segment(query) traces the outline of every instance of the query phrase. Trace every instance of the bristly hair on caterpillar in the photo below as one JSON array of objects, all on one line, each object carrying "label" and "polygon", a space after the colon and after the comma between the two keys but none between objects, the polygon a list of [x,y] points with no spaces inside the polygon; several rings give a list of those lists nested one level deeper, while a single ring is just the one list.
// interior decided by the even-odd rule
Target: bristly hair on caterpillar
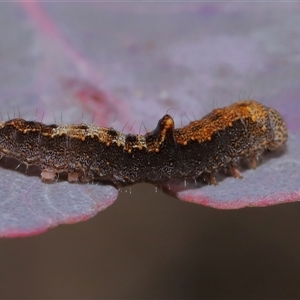
[{"label": "bristly hair on caterpillar", "polygon": [[256,167],[257,158],[266,150],[275,150],[286,142],[288,137],[287,128],[283,118],[276,110],[265,106],[253,100],[244,100],[223,108],[215,109],[210,113],[199,120],[191,122],[186,126],[175,129],[174,119],[168,114],[159,120],[157,126],[154,130],[143,135],[127,134],[108,128],[82,124],[76,125],[47,125],[34,121],[28,121],[18,118],[0,123],[0,155],[14,158],[28,166],[33,165],[41,168],[41,179],[47,181],[53,181],[58,173],[67,172],[69,182],[79,181],[86,182],[97,180],[108,181],[119,187],[141,182],[148,182],[156,184],[165,182],[171,179],[192,180],[205,176],[210,184],[217,184],[214,174],[222,170],[227,170],[233,177],[242,178],[241,174],[237,167],[240,159],[245,158],[249,160],[252,168]]}]

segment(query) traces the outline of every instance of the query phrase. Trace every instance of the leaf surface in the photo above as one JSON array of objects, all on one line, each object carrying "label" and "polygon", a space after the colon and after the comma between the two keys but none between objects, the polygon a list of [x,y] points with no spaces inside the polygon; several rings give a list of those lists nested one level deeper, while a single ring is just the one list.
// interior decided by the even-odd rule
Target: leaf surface
[{"label": "leaf surface", "polygon": [[[243,98],[253,98],[280,111],[286,119],[289,129],[289,140],[286,149],[265,156],[256,170],[243,169],[244,181],[221,175],[218,187],[181,182],[177,183],[171,182],[162,188],[167,192],[183,200],[224,209],[268,205],[299,200],[299,169],[300,153],[299,148],[300,109],[299,66],[300,36],[299,5],[291,3],[283,6],[279,3],[254,4],[245,3],[40,3],[22,1],[18,3],[2,3],[0,13],[0,65],[0,109],[4,119],[20,116],[25,119],[42,121],[46,123],[92,123],[102,126],[112,126],[119,131],[144,133],[153,129],[160,118],[167,112],[173,116],[177,127],[187,124],[191,120],[198,119],[216,107],[221,107]],[[52,184],[43,184],[37,176],[28,176],[10,169],[1,168],[2,180],[0,210],[0,236],[20,236],[38,233],[62,223],[69,223],[87,219],[114,202],[117,196],[117,190],[110,186],[72,184],[62,181]]]}]

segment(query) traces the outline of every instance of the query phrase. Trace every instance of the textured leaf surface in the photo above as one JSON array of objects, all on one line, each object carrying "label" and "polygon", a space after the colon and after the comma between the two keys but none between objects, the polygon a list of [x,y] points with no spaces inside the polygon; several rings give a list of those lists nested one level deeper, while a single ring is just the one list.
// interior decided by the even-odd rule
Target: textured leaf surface
[{"label": "textured leaf surface", "polygon": [[117,196],[117,190],[110,186],[84,185],[75,184],[72,188],[67,182],[59,182],[52,184],[45,184],[37,177],[31,177],[9,170],[5,170],[2,174],[2,185],[0,195],[1,200],[0,205],[0,236],[12,237],[17,236],[25,236],[31,234],[37,234],[42,232],[49,228],[62,223],[73,223],[86,220],[113,203]]},{"label": "textured leaf surface", "polygon": [[[300,36],[299,5],[275,3],[256,4],[244,3],[111,3],[34,3],[24,2],[11,4],[2,2],[0,12],[0,65],[0,108],[4,119],[20,114],[22,118],[42,120],[46,123],[93,123],[103,126],[113,126],[119,130],[145,133],[144,125],[149,131],[154,128],[158,119],[167,112],[173,115],[177,126],[185,125],[190,119],[199,118],[215,107],[223,106],[243,98],[252,97],[279,110],[287,121],[290,133],[287,149],[264,157],[260,166],[255,170],[244,169],[244,181],[224,176],[217,187],[200,186],[190,183],[170,184],[163,189],[184,200],[224,209],[248,206],[262,206],[299,200],[299,148],[300,109],[299,66]],[[89,218],[112,203],[118,195],[115,188],[108,186],[70,184],[63,182],[44,184],[38,178],[1,168],[0,236],[13,236],[37,233],[61,223],[69,223]]]}]

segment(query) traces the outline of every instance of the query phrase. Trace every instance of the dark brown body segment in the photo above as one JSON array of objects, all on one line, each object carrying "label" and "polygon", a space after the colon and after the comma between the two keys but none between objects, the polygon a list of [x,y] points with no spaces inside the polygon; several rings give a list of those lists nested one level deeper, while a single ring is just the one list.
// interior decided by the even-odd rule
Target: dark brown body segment
[{"label": "dark brown body segment", "polygon": [[203,175],[210,176],[211,183],[215,183],[212,176],[221,169],[227,169],[236,177],[242,177],[236,167],[241,158],[248,158],[254,168],[257,157],[266,149],[273,150],[285,143],[287,139],[287,129],[284,121],[278,112],[271,108],[266,107],[253,100],[249,100],[236,103],[224,108],[215,110],[200,120],[193,122],[182,128],[174,129],[174,121],[169,115],[165,115],[159,122],[155,130],[144,135],[125,135],[110,128],[82,125],[46,125],[38,122],[26,121],[22,119],[14,119],[0,124],[0,153],[4,156],[13,157],[28,165],[35,165],[41,168],[43,179],[54,179],[56,173],[68,172],[70,181],[82,180],[87,181],[97,179],[110,181],[119,186],[129,185],[138,182],[147,182],[158,183],[166,181],[172,178],[187,179],[195,179]]}]

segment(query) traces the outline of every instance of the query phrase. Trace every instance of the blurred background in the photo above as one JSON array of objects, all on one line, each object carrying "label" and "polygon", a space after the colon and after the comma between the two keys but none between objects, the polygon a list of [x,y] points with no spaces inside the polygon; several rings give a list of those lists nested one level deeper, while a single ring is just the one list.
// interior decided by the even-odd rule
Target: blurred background
[{"label": "blurred background", "polygon": [[[2,111],[17,105],[25,116],[33,116],[37,107],[46,121],[53,121],[53,110],[67,122],[80,123],[84,109],[84,118],[91,119],[96,111],[95,123],[108,126],[112,124],[119,130],[138,132],[142,121],[149,127],[170,108],[174,109],[176,124],[187,122],[183,115],[200,115],[211,110],[216,105],[226,104],[250,95],[266,102],[272,100],[276,107],[282,109],[293,133],[298,133],[299,93],[300,3],[111,3],[29,3],[28,2],[0,3],[0,96]],[[164,194],[150,185],[140,184],[121,191],[116,202],[90,220],[72,225],[62,225],[36,236],[12,239],[0,239],[0,298],[211,298],[300,298],[300,273],[299,202],[262,208],[246,208],[238,210],[219,210],[181,201]]]},{"label": "blurred background", "polygon": [[184,202],[156,192],[152,186],[140,185],[133,188],[131,194],[122,193],[116,202],[91,220],[73,225],[62,225],[38,236],[19,239],[0,239],[1,263],[0,275],[1,281],[1,298],[8,298],[153,298],[298,298],[300,291],[299,285],[300,245],[298,231],[300,227],[299,212],[299,203],[278,205],[266,208],[249,208],[230,211],[218,210]]}]

